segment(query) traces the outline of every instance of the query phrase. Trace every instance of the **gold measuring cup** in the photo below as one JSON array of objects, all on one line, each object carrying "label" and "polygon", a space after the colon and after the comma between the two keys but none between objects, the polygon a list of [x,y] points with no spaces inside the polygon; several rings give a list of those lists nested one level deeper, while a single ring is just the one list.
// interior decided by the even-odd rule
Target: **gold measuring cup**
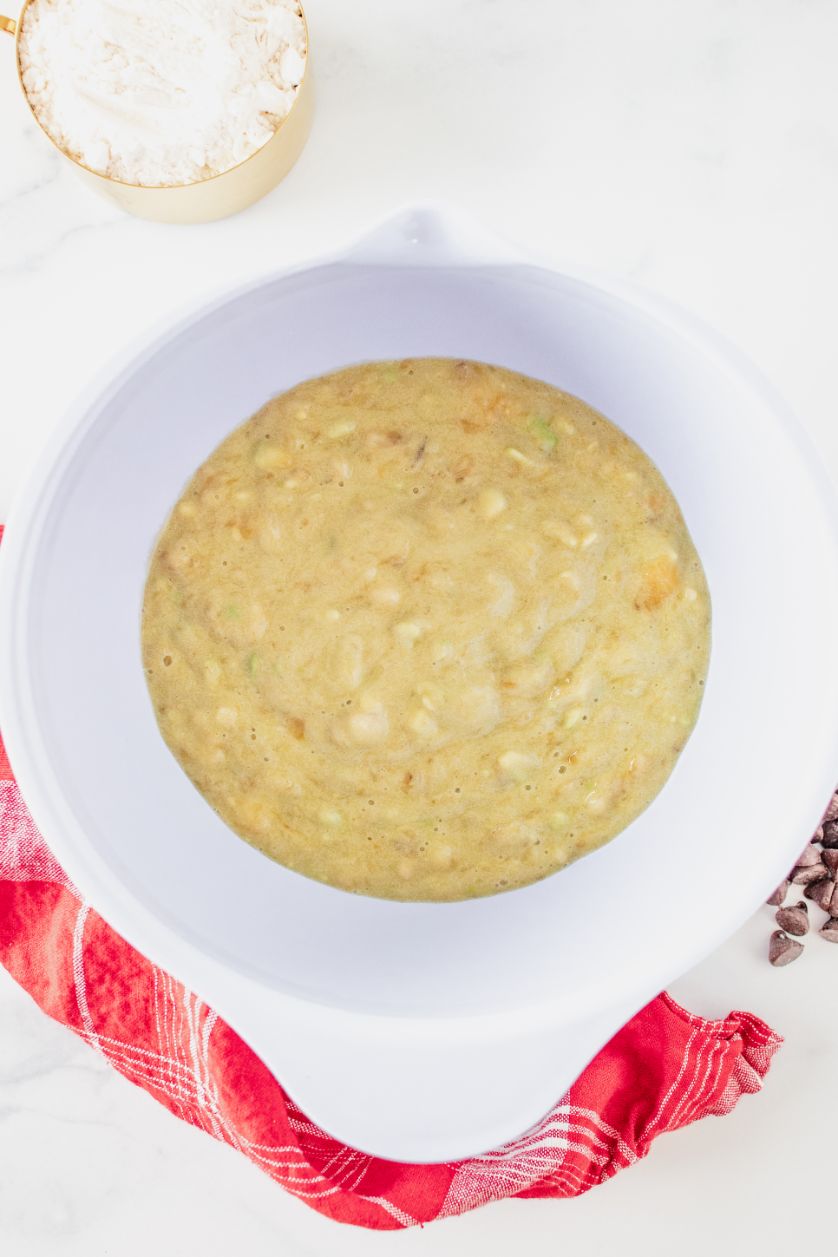
[{"label": "gold measuring cup", "polygon": [[14,36],[18,78],[24,98],[36,123],[50,142],[72,165],[81,178],[96,191],[121,205],[127,211],[142,218],[169,223],[198,223],[224,218],[252,204],[274,188],[289,172],[302,152],[310,130],[313,109],[309,33],[305,13],[301,10],[306,31],[307,52],[304,73],[291,108],[270,139],[252,155],[227,171],[197,182],[159,187],[127,183],[101,174],[89,168],[55,142],[40,123],[23,84],[20,60],[19,38],[26,9],[33,0],[24,0],[18,20],[0,15],[0,29]]}]

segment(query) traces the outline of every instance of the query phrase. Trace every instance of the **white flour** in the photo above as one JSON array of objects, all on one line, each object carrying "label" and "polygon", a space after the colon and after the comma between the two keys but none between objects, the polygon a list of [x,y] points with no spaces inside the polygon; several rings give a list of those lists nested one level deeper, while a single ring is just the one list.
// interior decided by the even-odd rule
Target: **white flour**
[{"label": "white flour", "polygon": [[53,140],[91,169],[126,182],[155,186],[193,182],[227,170],[263,146],[290,109],[304,70],[306,51],[305,27],[297,0],[35,0],[26,11],[19,43],[24,86],[40,122]]}]

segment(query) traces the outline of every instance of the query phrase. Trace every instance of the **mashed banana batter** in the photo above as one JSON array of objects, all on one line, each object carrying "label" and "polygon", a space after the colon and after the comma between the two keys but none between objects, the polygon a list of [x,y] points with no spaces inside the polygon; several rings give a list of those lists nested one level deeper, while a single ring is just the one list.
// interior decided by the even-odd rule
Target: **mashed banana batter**
[{"label": "mashed banana batter", "polygon": [[703,570],[675,500],[656,468],[631,439],[579,400],[533,379],[477,362],[421,359],[359,365],[303,384],[274,399],[222,443],[195,475],[166,524],[153,555],[144,602],[142,655],[162,735],[193,782],[234,831],[289,868],[348,890],[402,900],[455,900],[517,887],[544,877],[612,838],[645,808],[663,786],[696,720],[708,659],[710,610]]}]

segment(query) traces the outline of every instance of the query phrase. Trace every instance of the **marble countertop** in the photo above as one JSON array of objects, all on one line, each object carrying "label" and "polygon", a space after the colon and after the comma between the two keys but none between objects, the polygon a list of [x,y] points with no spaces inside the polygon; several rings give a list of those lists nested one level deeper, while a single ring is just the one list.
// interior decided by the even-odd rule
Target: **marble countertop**
[{"label": "marble countertop", "polygon": [[[151,325],[199,297],[349,238],[394,208],[427,197],[446,199],[547,257],[616,271],[691,308],[740,345],[794,404],[832,470],[838,475],[833,294],[838,288],[838,83],[834,69],[838,14],[834,0],[707,0],[700,6],[673,5],[670,0],[527,0],[526,4],[487,0],[308,0],[319,94],[314,133],[299,166],[279,190],[238,218],[205,227],[174,228],[135,221],[89,194],[37,133],[18,94],[11,40],[0,39],[0,516],[64,406],[102,362]],[[793,1202],[830,1199],[838,1098],[833,1084],[838,1043],[838,951],[815,939],[800,963],[776,972],[764,960],[771,913],[767,908],[672,990],[679,999],[708,1016],[748,1007],[788,1037],[762,1092],[723,1121],[711,1119],[658,1142],[647,1160],[576,1202],[508,1202],[410,1234],[370,1235],[325,1222],[235,1154],[175,1120],[111,1071],[78,1040],[46,1019],[0,970],[0,1248],[14,1257],[168,1257],[199,1250],[205,1257],[426,1252],[491,1257],[517,1247],[539,1255],[578,1243],[593,1252],[660,1253],[700,1254],[714,1244],[780,1253],[800,1235],[804,1217]]]}]

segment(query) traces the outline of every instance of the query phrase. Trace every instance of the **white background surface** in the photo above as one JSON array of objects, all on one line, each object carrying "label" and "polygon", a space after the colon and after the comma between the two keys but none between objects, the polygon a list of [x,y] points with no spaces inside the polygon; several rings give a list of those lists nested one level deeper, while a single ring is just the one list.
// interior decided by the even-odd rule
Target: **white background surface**
[{"label": "white background surface", "polygon": [[[11,39],[0,41],[0,517],[65,403],[101,362],[155,321],[202,295],[345,240],[407,201],[435,196],[452,201],[546,257],[615,270],[692,308],[744,348],[797,408],[834,473],[838,473],[838,426],[834,416],[835,294],[838,288],[838,82],[834,70],[838,20],[836,0],[709,0],[691,6],[658,0],[308,0],[320,101],[314,131],[301,163],[281,188],[243,216],[207,227],[178,228],[143,224],[92,198],[39,135],[18,96]],[[176,1121],[45,1018],[0,970],[0,1248],[11,1257],[131,1257],[184,1254],[313,1257],[363,1253],[504,1254],[512,1247],[539,1255],[582,1244],[590,1252],[697,1255],[714,1245],[778,1255],[801,1235],[802,1216],[790,1202],[830,1202],[835,1169],[838,950],[814,938],[799,964],[774,972],[763,958],[772,915],[767,908],[672,992],[708,1016],[749,1007],[788,1037],[762,1092],[725,1120],[712,1119],[658,1142],[648,1159],[582,1199],[566,1202],[509,1202],[407,1234],[373,1235],[324,1222],[232,1151]],[[794,781],[777,781],[765,789],[794,789]],[[639,905],[626,905],[625,929]]]}]

